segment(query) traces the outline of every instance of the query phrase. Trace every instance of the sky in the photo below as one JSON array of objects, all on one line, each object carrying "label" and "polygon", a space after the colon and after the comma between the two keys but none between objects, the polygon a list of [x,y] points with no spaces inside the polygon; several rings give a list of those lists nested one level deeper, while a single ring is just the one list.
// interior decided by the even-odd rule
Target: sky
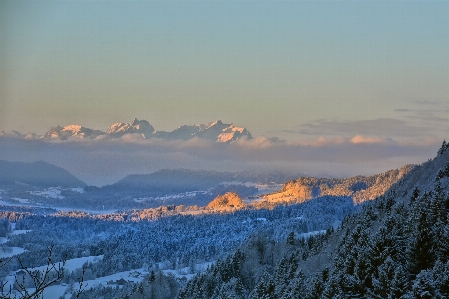
[{"label": "sky", "polygon": [[[245,127],[259,140],[259,147],[270,139],[270,146],[284,150],[287,145],[301,151],[306,145],[325,150],[321,160],[331,159],[346,149],[330,147],[337,145],[356,146],[363,144],[394,145],[395,158],[406,152],[403,148],[414,146],[414,157],[391,163],[391,148],[385,149],[382,164],[395,166],[407,161],[414,163],[436,151],[435,147],[449,134],[449,1],[137,1],[45,1],[0,1],[0,131],[15,130],[42,134],[57,125],[77,124],[104,131],[115,122],[131,122],[134,118],[145,119],[158,130],[172,130],[184,124],[205,123],[217,120]],[[275,156],[286,153],[275,152],[265,157],[266,162]],[[310,162],[310,157],[294,156],[304,162]],[[374,149],[366,149],[366,154],[376,156]],[[4,158],[12,157],[3,152]]]}]

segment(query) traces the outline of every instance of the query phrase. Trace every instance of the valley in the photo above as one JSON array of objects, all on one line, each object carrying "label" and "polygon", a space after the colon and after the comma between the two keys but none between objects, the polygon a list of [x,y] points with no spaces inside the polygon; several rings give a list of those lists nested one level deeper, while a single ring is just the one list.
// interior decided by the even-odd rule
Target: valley
[{"label": "valley", "polygon": [[[369,221],[383,221],[385,215],[409,205],[408,198],[447,198],[446,188],[449,181],[447,150],[433,160],[416,166],[409,165],[374,176],[360,176],[344,179],[302,177],[282,183],[265,183],[269,177],[257,181],[235,180],[240,174],[170,170],[144,176],[131,176],[126,178],[128,186],[115,197],[119,198],[129,192],[122,200],[127,208],[112,209],[107,195],[120,189],[114,185],[102,187],[40,187],[18,182],[2,187],[0,213],[4,229],[2,238],[3,258],[13,258],[0,268],[5,293],[19,294],[13,288],[21,268],[46,272],[50,247],[51,265],[59,265],[51,271],[54,276],[57,268],[63,273],[62,278],[45,289],[44,298],[141,298],[151,295],[151,298],[197,298],[197,287],[202,288],[201,298],[215,298],[219,296],[236,296],[240,298],[257,298],[261,292],[270,292],[270,283],[283,287],[273,291],[283,298],[289,293],[282,288],[297,288],[301,293],[318,281],[316,276],[323,271],[339,271],[333,265],[348,235],[358,230],[353,227],[359,217],[371,217]],[[91,211],[88,205],[78,209],[55,206],[85,198],[92,195],[96,198],[104,197]],[[201,286],[208,277],[217,271],[222,274],[210,286]],[[329,277],[316,292],[323,292],[332,285]],[[143,205],[159,202],[156,207],[135,208],[134,204]],[[23,285],[32,292],[33,282],[26,278]],[[226,274],[238,260],[238,271]],[[177,177],[176,184],[170,184],[169,177]],[[287,274],[295,279],[282,281]],[[419,194],[414,196],[413,189],[420,188]],[[280,269],[284,264],[295,268]],[[440,188],[437,194],[431,192],[435,188]],[[141,196],[147,192],[155,197]],[[95,208],[104,205],[104,210]]]}]

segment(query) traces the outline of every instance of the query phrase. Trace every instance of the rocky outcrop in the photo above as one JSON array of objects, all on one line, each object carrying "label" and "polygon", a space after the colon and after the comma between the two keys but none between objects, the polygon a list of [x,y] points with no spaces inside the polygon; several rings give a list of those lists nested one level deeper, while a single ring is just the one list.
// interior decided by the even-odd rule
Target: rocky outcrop
[{"label": "rocky outcrop", "polygon": [[234,192],[228,192],[223,195],[221,195],[217,197],[206,206],[206,209],[213,210],[222,210],[233,209],[237,209],[245,207],[245,204],[238,194]]}]

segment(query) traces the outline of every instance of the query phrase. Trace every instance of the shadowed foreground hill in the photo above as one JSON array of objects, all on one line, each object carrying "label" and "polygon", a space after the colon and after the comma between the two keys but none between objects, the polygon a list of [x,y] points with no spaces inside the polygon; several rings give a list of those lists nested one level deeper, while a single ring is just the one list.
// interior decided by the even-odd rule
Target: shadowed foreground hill
[{"label": "shadowed foreground hill", "polygon": [[65,187],[86,187],[85,183],[74,176],[64,169],[42,161],[30,163],[16,162],[12,162],[0,160],[0,186],[13,186],[17,184],[26,184],[37,187],[44,188],[60,186]]}]

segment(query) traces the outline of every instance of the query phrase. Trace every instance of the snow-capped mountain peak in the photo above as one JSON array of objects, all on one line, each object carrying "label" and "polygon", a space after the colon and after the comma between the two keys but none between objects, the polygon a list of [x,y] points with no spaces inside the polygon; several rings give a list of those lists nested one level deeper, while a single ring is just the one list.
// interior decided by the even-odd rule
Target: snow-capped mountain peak
[{"label": "snow-capped mountain peak", "polygon": [[130,123],[116,123],[110,126],[107,131],[107,134],[112,137],[120,137],[126,134],[131,134],[136,133],[140,134],[145,138],[150,138],[155,130],[153,126],[149,122],[145,120],[139,120],[136,118]]},{"label": "snow-capped mountain peak", "polygon": [[154,134],[155,136],[160,138],[174,140],[178,139],[185,140],[195,137],[209,140],[213,140],[217,142],[224,143],[229,143],[235,141],[240,138],[244,136],[251,140],[252,136],[246,129],[241,127],[237,127],[232,124],[224,124],[221,120],[217,120],[217,121],[206,124],[185,125],[178,128],[171,132],[159,131]]},{"label": "snow-capped mountain peak", "polygon": [[145,140],[154,137],[167,140],[187,140],[195,137],[203,139],[212,140],[221,143],[228,143],[233,142],[241,138],[252,139],[252,134],[242,127],[238,127],[231,123],[226,124],[219,120],[206,124],[184,125],[170,132],[164,131],[155,131],[154,127],[146,120],[138,120],[136,117],[131,123],[125,123],[121,122],[115,123],[108,127],[106,133],[102,131],[87,128],[77,124],[68,125],[64,127],[58,126],[54,127],[41,136],[31,133],[24,135],[16,131],[6,132],[0,131],[0,137],[9,137],[29,139],[39,139],[50,140],[54,139],[67,140],[72,140],[88,138],[93,139],[101,135],[106,135],[110,138],[119,138],[126,134],[140,134]]},{"label": "snow-capped mountain peak", "polygon": [[97,130],[90,129],[79,125],[70,125],[63,127],[58,126],[50,130],[42,136],[42,138],[51,139],[60,139],[65,140],[75,138],[95,138],[101,135],[105,134],[104,132]]}]

